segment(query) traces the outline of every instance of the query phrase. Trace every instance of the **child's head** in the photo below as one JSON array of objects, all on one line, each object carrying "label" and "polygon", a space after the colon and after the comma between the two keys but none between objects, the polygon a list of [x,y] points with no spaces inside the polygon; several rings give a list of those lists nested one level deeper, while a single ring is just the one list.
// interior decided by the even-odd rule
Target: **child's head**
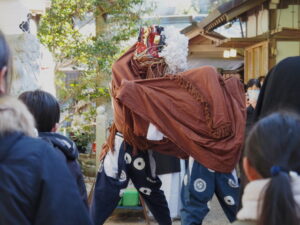
[{"label": "child's head", "polygon": [[244,161],[244,167],[246,175],[250,181],[263,178],[270,178],[270,182],[265,191],[263,203],[261,210],[261,214],[258,223],[260,225],[273,224],[271,225],[287,224],[292,225],[299,224],[299,220],[297,218],[296,206],[291,187],[289,173],[292,171],[300,174],[300,118],[296,115],[288,113],[274,113],[262,119],[254,126],[247,139],[246,144],[246,153]]},{"label": "child's head", "polygon": [[39,132],[50,132],[55,131],[56,126],[60,119],[60,107],[58,102],[54,96],[44,91],[38,90],[34,90],[36,91],[29,91],[22,93],[19,97],[19,99],[23,101],[33,115],[36,121],[36,125]]}]

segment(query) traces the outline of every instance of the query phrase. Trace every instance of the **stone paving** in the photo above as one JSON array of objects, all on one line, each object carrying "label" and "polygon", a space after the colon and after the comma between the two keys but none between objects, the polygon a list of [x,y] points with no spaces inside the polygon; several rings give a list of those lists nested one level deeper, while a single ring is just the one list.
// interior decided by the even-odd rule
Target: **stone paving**
[{"label": "stone paving", "polygon": [[[142,212],[134,212],[126,210],[120,209],[121,210],[116,210],[113,215],[104,225],[139,225],[146,224]],[[227,220],[216,198],[214,198],[211,204],[211,211],[205,219],[205,220],[202,225],[228,225],[230,224]],[[181,225],[180,220],[175,220],[172,225]],[[157,225],[157,223],[153,221],[151,221],[151,225]]]}]

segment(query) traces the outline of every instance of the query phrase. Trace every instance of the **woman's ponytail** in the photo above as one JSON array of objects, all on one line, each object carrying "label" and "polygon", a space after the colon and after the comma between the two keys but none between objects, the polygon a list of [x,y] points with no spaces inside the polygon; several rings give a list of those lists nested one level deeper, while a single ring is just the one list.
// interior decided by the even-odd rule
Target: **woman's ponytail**
[{"label": "woman's ponytail", "polygon": [[271,177],[271,181],[263,193],[263,202],[261,206],[258,210],[260,212],[258,220],[258,225],[299,225],[299,219],[297,215],[297,209],[298,207],[294,199],[291,184],[291,179],[288,173],[280,171],[277,175]]}]

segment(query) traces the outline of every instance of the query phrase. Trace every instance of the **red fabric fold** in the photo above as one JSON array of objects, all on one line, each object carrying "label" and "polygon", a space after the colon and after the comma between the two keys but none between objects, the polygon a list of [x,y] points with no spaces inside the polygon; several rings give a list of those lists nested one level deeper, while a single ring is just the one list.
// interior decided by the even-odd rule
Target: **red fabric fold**
[{"label": "red fabric fold", "polygon": [[[246,113],[243,88],[242,84],[235,78],[224,80],[213,67],[204,67],[187,71],[178,75],[168,75],[164,77],[143,80],[131,70],[131,62],[135,48],[133,47],[113,65],[113,99],[116,130],[122,132],[126,141],[138,149],[152,149],[162,153],[182,157],[189,155],[208,168],[221,172],[231,172],[234,168],[239,159],[244,136]],[[153,142],[146,139],[149,123],[153,124],[167,137],[163,141]]]}]

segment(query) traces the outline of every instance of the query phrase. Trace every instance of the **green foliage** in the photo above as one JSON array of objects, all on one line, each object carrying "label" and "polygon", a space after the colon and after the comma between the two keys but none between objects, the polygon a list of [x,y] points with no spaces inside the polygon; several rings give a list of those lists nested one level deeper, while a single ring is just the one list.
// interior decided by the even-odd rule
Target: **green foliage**
[{"label": "green foliage", "polygon": [[69,133],[71,138],[75,141],[78,148],[80,152],[88,152],[92,149],[87,149],[92,147],[91,144],[95,139],[95,125],[96,111],[94,107],[89,106],[84,110],[79,110],[77,114],[70,114],[64,119],[67,120],[72,121],[72,127],[67,127],[67,132]]},{"label": "green foliage", "polygon": [[[56,70],[57,77],[56,81],[58,96],[62,103],[69,103],[68,110],[73,109],[76,104],[81,100],[87,102],[100,104],[100,103],[109,99],[109,94],[107,84],[110,79],[110,73],[112,64],[123,50],[121,44],[127,41],[137,33],[140,22],[140,15],[148,10],[143,8],[143,0],[52,0],[51,8],[47,10],[46,15],[42,18],[38,35],[41,42],[48,47],[55,57],[57,63]],[[79,77],[67,85],[65,74],[60,70],[65,67],[71,67],[80,72]],[[96,21],[96,35],[88,35],[81,32],[82,27],[77,26],[92,21]],[[88,120],[94,115],[90,108],[85,118]],[[85,130],[86,137],[90,130]],[[94,136],[87,139],[93,140]],[[72,118],[67,118],[67,120],[72,120]]]},{"label": "green foliage", "polygon": [[[39,31],[39,37],[42,43],[46,45],[55,56],[59,67],[63,67],[67,65],[71,65],[81,71],[83,80],[77,81],[84,86],[80,88],[83,92],[85,88],[91,89],[92,87],[97,93],[97,87],[86,83],[97,81],[99,86],[99,80],[103,80],[110,72],[111,65],[120,51],[120,43],[127,40],[137,33],[140,18],[140,14],[144,12],[141,7],[143,0],[53,0],[50,8],[42,19],[41,25]],[[96,36],[86,36],[80,32],[80,27],[76,26],[75,21],[86,19],[88,15],[92,21],[96,17],[103,17],[104,24],[97,24],[100,31]],[[73,94],[77,95],[79,90],[75,89]],[[72,91],[68,90],[69,96],[72,97]]]}]

